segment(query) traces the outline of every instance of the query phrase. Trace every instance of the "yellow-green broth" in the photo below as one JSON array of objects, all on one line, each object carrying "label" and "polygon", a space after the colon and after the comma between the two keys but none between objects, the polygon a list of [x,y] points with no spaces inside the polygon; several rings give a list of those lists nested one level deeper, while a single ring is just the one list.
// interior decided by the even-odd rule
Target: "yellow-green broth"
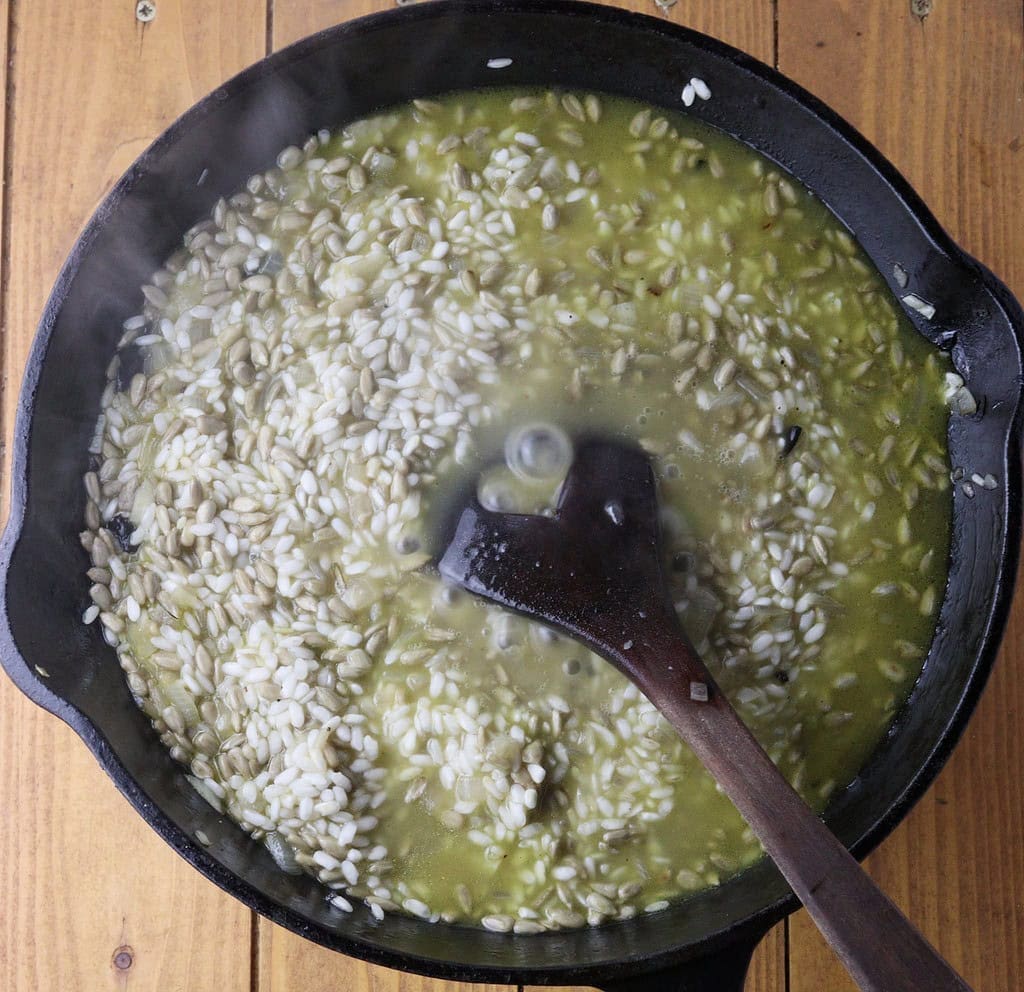
[{"label": "yellow-green broth", "polygon": [[[776,763],[815,809],[857,774],[921,670],[944,585],[950,514],[945,449],[944,358],[915,333],[862,253],[821,202],[745,146],[679,115],[663,115],[671,130],[660,142],[629,134],[640,105],[602,97],[601,121],[570,124],[562,106],[549,96],[508,118],[509,93],[448,98],[423,119],[439,138],[502,122],[556,149],[570,127],[584,138],[574,156],[582,171],[599,169],[598,209],[563,208],[556,230],[544,231],[538,211],[519,224],[507,264],[538,269],[545,287],[562,272],[574,274],[542,327],[509,350],[507,375],[492,396],[499,426],[541,420],[580,429],[599,429],[639,441],[657,457],[661,500],[669,512],[667,562],[692,554],[691,568],[674,574],[684,624],[695,583],[728,603],[734,573],[770,580],[772,532],[735,524],[756,515],[765,496],[786,489],[788,462],[825,466],[839,484],[829,508],[837,525],[827,558],[850,569],[823,598],[829,629],[817,652],[804,652],[760,678],[741,659],[742,638],[732,637],[726,609],[699,643],[702,656]],[[616,801],[634,783],[635,769],[586,729],[614,722],[606,701],[626,680],[600,659],[565,639],[538,647],[527,621],[502,617],[502,624],[520,629],[521,644],[503,650],[493,645],[492,610],[459,593],[452,606],[432,606],[432,583],[413,580],[394,608],[404,610],[411,630],[425,618],[459,635],[450,653],[475,685],[503,681],[517,698],[552,693],[567,699],[575,714],[573,731],[563,734],[571,763],[562,787],[570,802],[568,811],[549,810],[565,821],[565,846],[582,857],[599,850],[607,882],[633,878],[637,861],[647,866],[640,901],[652,902],[717,882],[760,857],[760,848],[734,809],[667,725],[659,722],[650,737],[661,783],[672,786],[673,814],[644,827],[640,836],[608,844],[575,836],[571,797],[582,788]],[[469,867],[463,830],[439,830],[428,793],[418,804],[398,804],[384,825],[404,869],[425,879],[419,894],[434,906],[446,887],[467,886],[476,906],[504,893],[515,903],[536,855],[527,844]],[[721,327],[702,307],[698,270],[703,266],[713,287],[730,279],[768,313],[783,313],[791,331],[766,330],[755,360],[745,364],[756,393],[707,412],[699,408],[694,393],[703,386],[720,402],[713,372],[735,352],[735,335],[753,327]],[[787,460],[770,429],[755,463],[738,465],[735,440],[744,427],[776,412],[767,386],[792,382],[801,368],[816,391],[787,410],[786,425],[828,424],[822,437],[803,435]],[[594,301],[595,287],[636,309],[630,328],[610,333],[587,320],[609,308]],[[793,203],[773,216],[765,205],[768,174],[790,185]],[[426,197],[436,180],[431,171],[411,165],[395,177]],[[737,694],[761,683],[778,703],[763,716]],[[476,172],[489,158],[465,147],[446,158]],[[398,148],[423,125],[408,118],[388,138]],[[621,347],[636,349],[623,375],[612,374],[613,355]],[[402,672],[394,682],[415,695],[427,682]],[[683,272],[675,284],[663,289],[660,277],[678,259]],[[679,396],[672,383],[695,366],[698,373]],[[673,312],[688,317],[681,336],[668,326]],[[771,629],[775,606],[761,610],[764,629]],[[581,663],[579,674],[565,674],[571,660]],[[596,247],[608,266],[586,255]],[[647,255],[630,265],[630,251]],[[558,320],[557,307],[576,318]]]},{"label": "yellow-green broth", "polygon": [[[420,494],[419,513],[402,523],[405,544],[377,532],[351,553],[352,536],[377,508],[372,472],[297,446],[296,462],[349,496],[344,528],[294,526],[313,576],[271,618],[269,638],[299,637],[318,667],[317,699],[336,698],[360,734],[374,736],[375,822],[361,849],[359,883],[312,859],[323,835],[335,857],[332,811],[319,827],[267,804],[245,780],[272,781],[291,761],[254,744],[242,703],[278,705],[277,674],[259,692],[229,665],[246,655],[250,617],[236,638],[184,581],[166,602],[153,595],[134,621],[120,600],[120,655],[144,707],[199,780],[222,786],[224,808],[257,835],[278,834],[327,885],[384,907],[522,932],[630,916],[721,881],[761,857],[758,842],[688,749],[623,676],[579,645],[443,585],[425,566],[431,501],[495,450],[507,429],[537,421],[633,439],[652,454],[660,483],[666,564],[681,622],[716,679],[783,773],[816,810],[856,776],[920,673],[945,585],[950,520],[943,381],[949,362],[916,333],[855,241],[818,200],[756,153],[683,113],[671,114],[618,98],[494,90],[417,103],[351,126],[249,188],[278,206],[230,205],[271,241],[284,263],[257,291],[266,314],[242,360],[231,320],[212,323],[229,387],[208,412],[233,424],[221,457],[237,468],[261,414],[240,383],[251,376],[294,406],[320,388],[324,372],[306,353],[351,339],[349,296],[375,307],[382,265],[444,242],[443,266],[414,284],[427,301],[443,297],[469,314],[499,313],[493,347],[457,385],[481,397],[479,411],[410,453],[407,487]],[[217,691],[190,694],[180,732],[165,710],[182,698],[180,670],[152,663],[158,630],[184,630],[181,610],[197,612],[195,639],[209,646]],[[184,476],[164,469],[157,430],[134,463],[127,441],[105,453],[140,473],[128,502],[136,525],[165,478],[182,535],[197,519]],[[367,244],[334,252],[295,246],[320,210],[350,246],[377,192],[405,187],[403,206],[392,208]],[[123,425],[154,422],[161,403],[189,419],[176,392],[161,384],[137,404],[114,392],[109,404]],[[175,278],[157,312],[177,321],[209,293],[198,278]],[[301,625],[292,616],[331,599],[359,646],[332,641],[327,620]],[[240,587],[260,590],[260,543],[240,524]],[[498,220],[467,242],[456,219],[481,195]],[[325,751],[327,767],[344,773],[357,749],[351,728]],[[362,163],[363,177],[324,185],[322,164],[343,158]],[[202,491],[231,532],[232,482]],[[254,439],[247,451],[256,476],[277,486],[270,457]],[[400,375],[377,371],[359,406],[372,406]],[[196,568],[216,568],[203,558],[203,537],[180,553]],[[164,568],[143,544],[128,569]],[[279,450],[287,446],[289,409],[272,420]],[[352,410],[339,427],[363,438],[370,430]],[[318,713],[304,703],[295,729],[316,729]],[[442,333],[437,348],[460,348],[457,322]],[[310,299],[298,310],[284,290],[296,287]],[[316,325],[318,307],[335,322]],[[222,218],[210,231],[234,231]]]}]

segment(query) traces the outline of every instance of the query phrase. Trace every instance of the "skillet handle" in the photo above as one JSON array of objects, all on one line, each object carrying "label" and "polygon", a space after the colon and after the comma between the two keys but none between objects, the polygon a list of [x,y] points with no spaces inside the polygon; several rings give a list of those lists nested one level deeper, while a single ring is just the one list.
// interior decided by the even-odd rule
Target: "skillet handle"
[{"label": "skillet handle", "polygon": [[753,953],[763,934],[751,939],[743,939],[700,958],[657,972],[618,981],[602,982],[599,988],[606,992],[742,992]]}]

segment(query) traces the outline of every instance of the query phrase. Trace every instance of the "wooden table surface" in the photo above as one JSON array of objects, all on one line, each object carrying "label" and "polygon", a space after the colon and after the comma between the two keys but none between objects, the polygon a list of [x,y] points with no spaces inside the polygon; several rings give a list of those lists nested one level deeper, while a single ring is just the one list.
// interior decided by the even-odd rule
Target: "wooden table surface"
[{"label": "wooden table surface", "polygon": [[[398,974],[328,952],[256,917],[177,858],[126,803],[75,736],[0,676],[0,987],[17,992],[327,992],[335,990],[455,992],[459,986]],[[10,439],[19,381],[34,329],[59,267],[98,199],[163,128],[208,91],[264,54],[333,23],[392,5],[395,0],[150,0],[156,17],[144,25],[136,16],[136,0],[0,0],[0,74],[4,74],[2,238],[3,439]],[[850,120],[900,168],[954,237],[1024,296],[1024,13],[1021,0],[682,0],[663,11],[651,0],[624,5],[710,33],[783,70]],[[1024,983],[1024,648],[1024,598],[1019,596],[1000,659],[976,715],[946,769],[900,828],[866,863],[870,872],[979,992],[1015,992]],[[749,992],[842,992],[853,988],[803,912],[775,928],[758,950],[746,987]],[[9,486],[4,455],[3,500]]]}]

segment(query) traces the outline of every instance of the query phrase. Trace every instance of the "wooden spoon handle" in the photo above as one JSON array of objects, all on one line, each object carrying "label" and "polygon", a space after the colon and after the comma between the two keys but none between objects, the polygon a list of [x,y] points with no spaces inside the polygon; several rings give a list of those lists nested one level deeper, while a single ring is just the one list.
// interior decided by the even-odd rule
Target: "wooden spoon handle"
[{"label": "wooden spoon handle", "polygon": [[870,992],[970,992],[970,988],[883,893],[838,840],[790,786],[717,687],[710,684],[708,702],[693,701],[688,681],[693,656],[682,638],[675,649],[659,650],[660,657],[644,658],[643,671],[680,672],[680,679],[642,678],[642,689],[696,753],[747,821],[860,988]]}]

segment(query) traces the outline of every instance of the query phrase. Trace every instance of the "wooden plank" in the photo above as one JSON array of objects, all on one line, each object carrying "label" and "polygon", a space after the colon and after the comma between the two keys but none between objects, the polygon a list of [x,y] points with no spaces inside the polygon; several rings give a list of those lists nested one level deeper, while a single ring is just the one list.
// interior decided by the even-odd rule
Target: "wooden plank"
[{"label": "wooden plank", "polygon": [[[59,722],[28,702],[5,678],[0,678],[0,883],[0,967],[4,988],[20,992],[57,989],[130,989],[134,992],[166,992],[175,988],[249,992],[251,913],[210,884],[172,852],[123,800],[76,737]],[[263,54],[265,11],[244,0],[158,0],[157,19],[144,26],[135,18],[135,3],[69,4],[56,0],[15,1],[12,76],[14,100],[8,104],[8,241],[3,247],[5,261],[3,367],[8,383],[3,402],[3,437],[9,438],[18,382],[38,316],[64,256],[99,197],[165,125],[223,79]]]},{"label": "wooden plank", "polygon": [[332,26],[338,23],[371,13],[392,8],[396,4],[391,0],[273,0],[271,21],[272,31],[272,45],[274,50],[284,47],[308,35]]},{"label": "wooden plank", "polygon": [[[770,64],[773,57],[773,0],[754,0],[746,3],[736,0],[725,2],[713,0],[681,0],[666,13],[651,0],[596,0],[598,2],[660,17],[706,33],[735,46]],[[273,43],[275,50],[339,22],[395,6],[394,0],[273,0],[272,17]]]},{"label": "wooden plank", "polygon": [[754,953],[744,988],[746,992],[781,992],[785,989],[787,952],[787,923],[783,921],[774,927],[759,944]]},{"label": "wooden plank", "polygon": [[[769,64],[773,61],[774,37],[774,4],[765,1],[720,3],[713,0],[681,0],[665,12],[650,0],[598,0],[604,3],[660,17],[713,36]],[[779,924],[766,936],[755,952],[745,986],[745,992],[779,992],[786,987],[786,943],[785,924]],[[528,988],[525,992],[542,992],[539,988]]]},{"label": "wooden plank", "polygon": [[[501,986],[470,986],[427,979],[365,964],[315,945],[261,918],[258,922],[258,992],[284,992],[293,988],[314,990],[343,988],[348,992],[459,992],[463,989],[496,992]],[[274,0],[271,19],[273,48],[277,49],[341,21],[395,6],[392,0]]]},{"label": "wooden plank", "polygon": [[[317,987],[330,974],[336,983],[361,989],[372,986],[378,992],[396,990],[440,992],[447,983],[425,981],[352,962],[342,965],[337,956],[318,950],[261,919],[259,956],[260,992],[296,987]],[[773,13],[769,0],[752,3],[717,3],[712,0],[680,3],[671,12],[672,19],[707,32],[770,62],[773,46]],[[273,7],[273,41],[275,49],[347,18],[392,6],[389,0],[275,0]],[[749,992],[767,992],[784,987],[784,935],[781,926],[767,939],[757,953],[747,986]],[[652,0],[633,0],[617,5],[649,13],[659,13]]]},{"label": "wooden plank", "polygon": [[[847,117],[897,165],[955,237],[1006,280],[1019,296],[1024,290],[1024,236],[1015,214],[1024,197],[1024,176],[1019,153],[1024,135],[1024,37],[1019,0],[934,1],[927,19],[915,18],[908,3],[833,2],[826,18],[817,0],[779,0],[779,67]],[[906,821],[866,864],[873,875],[976,989],[1015,989],[1024,963],[1024,912],[1019,895],[1024,887],[1024,804],[1020,784],[1024,776],[1024,740],[1017,715],[1024,709],[1021,638],[1024,633],[1024,604],[1019,598],[1004,649],[970,729],[942,775]],[[792,919],[790,949],[791,992],[844,991],[855,988],[823,944],[804,913]]]},{"label": "wooden plank", "polygon": [[372,965],[337,953],[305,940],[263,918],[258,919],[257,983],[254,992],[290,992],[295,989],[304,992],[402,992],[505,992],[506,986],[457,983],[426,978]]},{"label": "wooden plank", "polygon": [[654,0],[594,0],[596,2],[654,16],[712,36],[745,52],[768,64],[772,64],[774,49],[774,0],[751,0],[745,3],[740,0],[679,0],[667,10],[663,10]]}]

